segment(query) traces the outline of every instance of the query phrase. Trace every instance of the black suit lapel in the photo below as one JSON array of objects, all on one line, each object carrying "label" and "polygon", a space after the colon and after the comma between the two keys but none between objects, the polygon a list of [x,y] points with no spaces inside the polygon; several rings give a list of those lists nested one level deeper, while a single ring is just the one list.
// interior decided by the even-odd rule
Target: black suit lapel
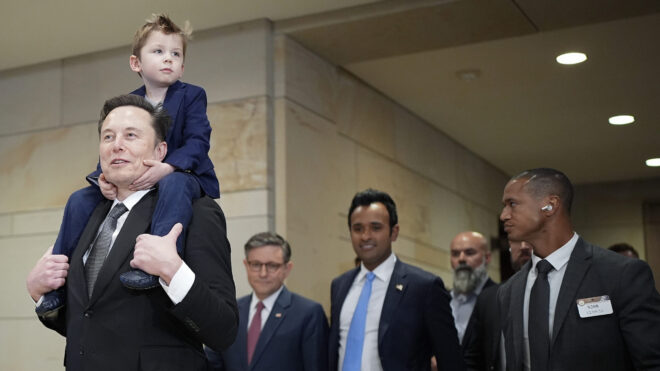
[{"label": "black suit lapel", "polygon": [[360,270],[359,266],[353,269],[349,275],[343,280],[338,282],[339,287],[337,287],[337,300],[336,312],[332,312],[333,319],[332,317],[333,324],[336,323],[339,329],[339,319],[343,304],[350,289],[356,277]]},{"label": "black suit lapel", "polygon": [[387,290],[382,308],[378,332],[378,345],[380,346],[384,337],[393,321],[397,308],[407,289],[407,275],[406,266],[401,261],[397,259],[393,271]]},{"label": "black suit lapel", "polygon": [[250,369],[254,369],[254,365],[258,364],[259,359],[266,349],[270,341],[280,325],[282,324],[286,317],[287,311],[291,304],[291,294],[284,286],[275,303],[261,332],[254,352],[252,361],[250,365]]},{"label": "black suit lapel", "polygon": [[132,252],[135,245],[135,240],[138,235],[144,233],[148,234],[156,199],[156,192],[152,191],[142,197],[142,199],[132,208],[105,261],[100,271],[96,281],[90,301],[90,305],[94,303],[103,293],[108,285],[114,279],[119,280],[118,275],[118,271]]},{"label": "black suit lapel", "polygon": [[553,327],[552,345],[554,343],[567,315],[572,305],[576,305],[576,299],[577,292],[587,271],[588,271],[591,265],[591,251],[582,238],[579,238],[568,262],[559,293],[555,309],[555,315]]},{"label": "black suit lapel", "polygon": [[71,299],[73,299],[82,304],[88,302],[89,298],[83,260],[83,256],[87,251],[97,234],[100,226],[112,206],[112,201],[102,201],[93,212],[82,234],[70,260],[70,266],[69,275],[67,281],[67,295]]},{"label": "black suit lapel", "polygon": [[506,362],[508,370],[516,370],[521,369],[524,359],[524,339],[523,316],[524,295],[528,275],[532,265],[531,260],[525,264],[519,273],[515,276],[511,278],[512,280],[508,299],[508,308],[500,314],[503,319],[506,351]]}]

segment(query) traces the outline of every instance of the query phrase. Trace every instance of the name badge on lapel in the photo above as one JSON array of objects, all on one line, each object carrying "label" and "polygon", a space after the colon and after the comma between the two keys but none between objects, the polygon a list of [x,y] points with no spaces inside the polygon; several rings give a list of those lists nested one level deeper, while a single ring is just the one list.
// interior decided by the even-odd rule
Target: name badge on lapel
[{"label": "name badge on lapel", "polygon": [[608,295],[594,297],[581,299],[576,300],[577,304],[578,311],[581,318],[586,318],[605,315],[612,314],[613,312],[611,301]]}]

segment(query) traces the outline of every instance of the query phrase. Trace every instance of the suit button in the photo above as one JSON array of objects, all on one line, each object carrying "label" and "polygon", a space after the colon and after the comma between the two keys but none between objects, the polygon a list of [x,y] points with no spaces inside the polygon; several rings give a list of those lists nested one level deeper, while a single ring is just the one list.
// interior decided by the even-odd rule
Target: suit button
[{"label": "suit button", "polygon": [[92,312],[91,311],[87,311],[84,313],[84,317],[86,318],[90,318],[92,314]]},{"label": "suit button", "polygon": [[81,349],[79,353],[81,355],[79,356],[84,356],[84,351]]}]

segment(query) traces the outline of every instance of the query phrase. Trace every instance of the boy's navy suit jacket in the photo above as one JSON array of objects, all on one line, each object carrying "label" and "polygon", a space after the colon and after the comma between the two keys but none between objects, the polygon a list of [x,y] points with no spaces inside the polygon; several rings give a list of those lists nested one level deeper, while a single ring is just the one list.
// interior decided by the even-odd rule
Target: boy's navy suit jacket
[{"label": "boy's navy suit jacket", "polygon": [[[205,194],[213,198],[220,198],[219,185],[212,162],[208,155],[210,145],[209,140],[211,131],[211,127],[206,114],[207,102],[206,94],[203,88],[190,84],[177,81],[168,88],[163,105],[172,120],[166,139],[168,151],[164,161],[177,169],[194,175],[198,180],[201,187]],[[147,89],[143,86],[130,93],[144,97]],[[98,178],[101,172],[99,163],[96,171],[89,175],[88,178]]]}]

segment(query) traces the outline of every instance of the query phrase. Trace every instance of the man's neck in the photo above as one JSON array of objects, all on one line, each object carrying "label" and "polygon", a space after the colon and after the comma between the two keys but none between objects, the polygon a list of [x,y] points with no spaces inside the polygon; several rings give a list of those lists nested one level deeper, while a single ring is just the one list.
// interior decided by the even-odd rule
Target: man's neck
[{"label": "man's neck", "polygon": [[563,246],[572,238],[574,233],[573,229],[569,225],[569,228],[564,228],[554,233],[547,233],[540,239],[531,243],[534,245],[533,251],[535,255],[543,259],[544,259],[555,251]]}]

